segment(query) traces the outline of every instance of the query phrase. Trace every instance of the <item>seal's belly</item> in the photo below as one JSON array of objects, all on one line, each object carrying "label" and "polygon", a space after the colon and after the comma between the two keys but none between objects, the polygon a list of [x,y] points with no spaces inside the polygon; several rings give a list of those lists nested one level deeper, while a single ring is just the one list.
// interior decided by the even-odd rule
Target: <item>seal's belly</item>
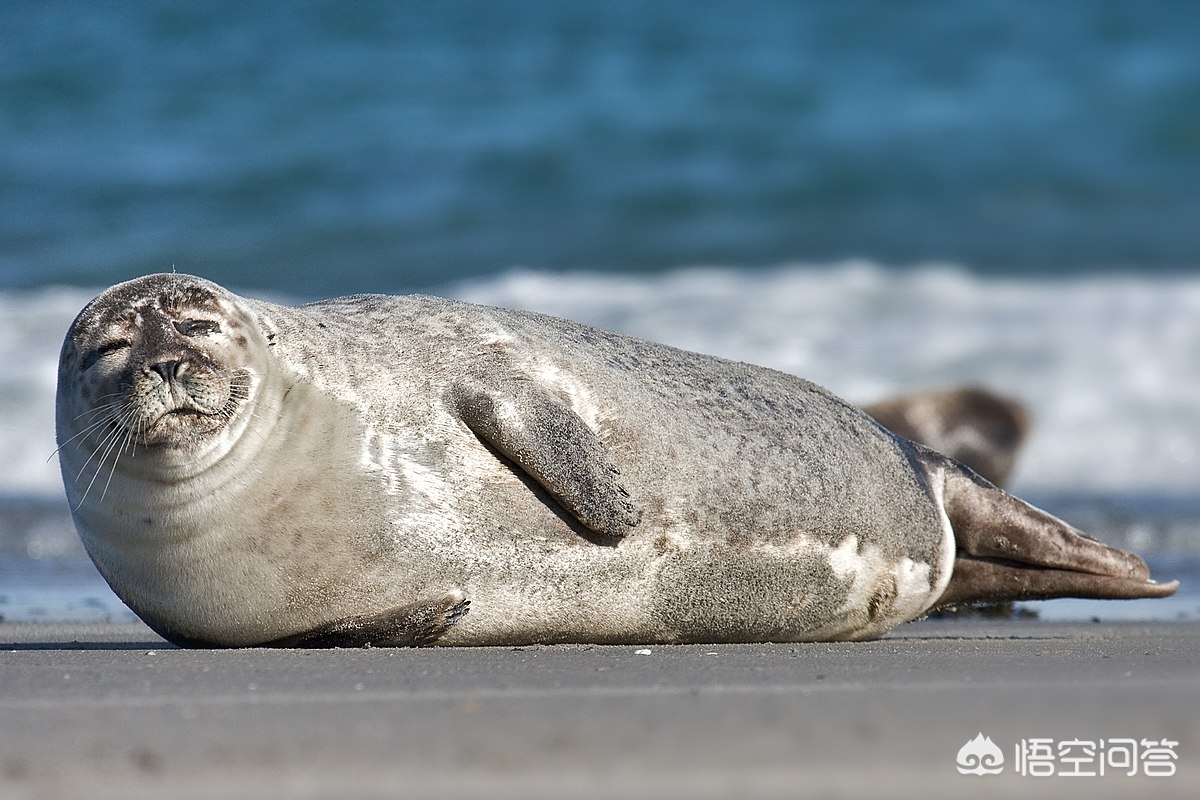
[{"label": "seal's belly", "polygon": [[[471,601],[471,612],[441,638],[443,644],[475,645],[526,642],[582,642],[793,641],[872,638],[923,613],[943,591],[953,558],[953,536],[934,498],[914,492],[908,504],[887,496],[855,506],[820,507],[818,498],[798,496],[806,486],[803,464],[780,459],[771,491],[754,495],[754,477],[731,480],[729,464],[685,451],[689,442],[674,441],[672,454],[622,448],[618,430],[610,441],[645,513],[642,523],[622,540],[600,541],[581,528],[535,483],[469,436],[451,433],[436,450],[439,461],[454,468],[431,470],[414,451],[374,446],[372,458],[392,465],[377,474],[390,483],[396,539],[406,541],[400,573],[422,594],[459,587]],[[788,468],[796,472],[792,494],[774,488],[789,481]],[[837,491],[828,477],[825,491]]]},{"label": "seal's belly", "polygon": [[703,642],[848,640],[874,637],[923,613],[943,590],[936,565],[907,558],[888,560],[875,548],[853,537],[834,547],[799,538],[791,548],[712,545],[680,547],[630,540],[607,552],[581,550],[545,558],[526,558],[511,552],[499,555],[491,565],[478,564],[475,575],[462,575],[463,588],[472,599],[472,613],[447,633],[442,643],[469,645],[526,642]]},{"label": "seal's belly", "polygon": [[[910,515],[895,519],[862,517],[864,528],[830,540],[827,529],[806,532],[721,527],[721,515],[698,504],[688,509],[674,508],[662,496],[640,497],[647,507],[656,508],[632,534],[619,542],[590,543],[573,530],[547,500],[506,469],[492,474],[470,495],[479,502],[459,511],[465,526],[458,533],[422,548],[431,565],[426,592],[445,585],[461,587],[472,603],[471,612],[444,636],[441,643],[469,645],[526,642],[581,642],[798,641],[872,638],[923,613],[943,591],[953,559],[953,537],[938,508],[931,501],[918,521]],[[935,547],[916,546],[904,554],[877,544],[878,525],[919,524],[912,537],[918,544],[930,538],[939,540]]]}]

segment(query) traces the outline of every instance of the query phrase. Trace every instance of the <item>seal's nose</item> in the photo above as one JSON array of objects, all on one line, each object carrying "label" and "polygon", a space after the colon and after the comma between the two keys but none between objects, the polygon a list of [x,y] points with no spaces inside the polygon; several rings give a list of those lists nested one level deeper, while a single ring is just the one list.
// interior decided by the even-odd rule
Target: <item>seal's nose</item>
[{"label": "seal's nose", "polygon": [[167,360],[150,365],[149,369],[159,375],[163,381],[168,383],[181,375],[184,369],[184,362],[181,360]]}]

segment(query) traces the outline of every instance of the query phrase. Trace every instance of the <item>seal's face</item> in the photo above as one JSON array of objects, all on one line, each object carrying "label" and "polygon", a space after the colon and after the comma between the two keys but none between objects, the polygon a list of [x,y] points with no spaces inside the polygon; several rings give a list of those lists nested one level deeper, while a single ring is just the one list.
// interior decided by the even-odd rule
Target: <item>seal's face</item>
[{"label": "seal's face", "polygon": [[100,295],[82,311],[67,335],[59,366],[59,447],[71,443],[97,471],[106,464],[114,470],[124,456],[180,462],[220,444],[253,391],[256,377],[251,365],[253,348],[261,336],[248,312],[228,293],[216,285],[189,276],[155,275],[119,285]]}]

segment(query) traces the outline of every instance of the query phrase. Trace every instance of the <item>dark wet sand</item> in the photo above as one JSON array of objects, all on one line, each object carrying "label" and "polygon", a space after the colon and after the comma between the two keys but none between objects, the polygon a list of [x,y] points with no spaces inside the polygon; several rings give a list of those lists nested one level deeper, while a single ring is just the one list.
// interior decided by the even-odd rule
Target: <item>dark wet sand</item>
[{"label": "dark wet sand", "polygon": [[[1077,624],[1024,621],[932,620],[904,627],[879,642],[848,644],[684,646],[639,648],[574,646],[471,649],[296,651],[186,651],[173,649],[141,625],[0,624],[0,798],[513,797],[817,797],[1200,796],[1200,623]],[[1165,739],[1178,742],[1175,776],[1040,778],[1015,774],[1014,745],[1037,736],[1054,740]],[[955,766],[957,750],[981,731],[1000,746],[1007,762],[1003,775],[960,776]]]}]

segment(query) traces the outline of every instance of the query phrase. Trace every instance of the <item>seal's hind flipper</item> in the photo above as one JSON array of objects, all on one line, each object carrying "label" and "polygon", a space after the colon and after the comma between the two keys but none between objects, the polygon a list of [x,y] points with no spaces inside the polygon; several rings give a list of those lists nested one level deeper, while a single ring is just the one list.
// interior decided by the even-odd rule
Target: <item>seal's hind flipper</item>
[{"label": "seal's hind flipper", "polygon": [[1012,496],[952,461],[944,462],[944,506],[956,541],[956,556],[949,584],[936,604],[942,606],[979,601],[1023,600],[1062,597],[1121,599],[1161,597],[1173,594],[1179,583],[1160,584],[1150,580],[1146,563],[1135,555],[1098,542],[1051,515]]},{"label": "seal's hind flipper", "polygon": [[374,646],[422,646],[432,644],[469,611],[469,602],[458,592],[452,592],[435,599],[417,602],[372,614],[353,616],[331,622],[306,632],[265,643],[262,647],[297,648],[348,648]]},{"label": "seal's hind flipper", "polygon": [[478,437],[512,462],[548,492],[586,528],[606,536],[621,537],[640,522],[641,514],[631,502],[629,492],[617,481],[620,471],[610,462],[606,446],[573,410],[531,387],[514,387],[512,393],[491,393],[457,385],[448,396],[449,405]]},{"label": "seal's hind flipper", "polygon": [[1171,596],[1177,590],[1178,581],[1160,584],[1153,581],[1111,577],[1066,570],[959,557],[955,561],[950,584],[938,602],[939,607],[979,601],[1016,600],[1037,600],[1067,597],[1094,599],[1133,599]]}]

